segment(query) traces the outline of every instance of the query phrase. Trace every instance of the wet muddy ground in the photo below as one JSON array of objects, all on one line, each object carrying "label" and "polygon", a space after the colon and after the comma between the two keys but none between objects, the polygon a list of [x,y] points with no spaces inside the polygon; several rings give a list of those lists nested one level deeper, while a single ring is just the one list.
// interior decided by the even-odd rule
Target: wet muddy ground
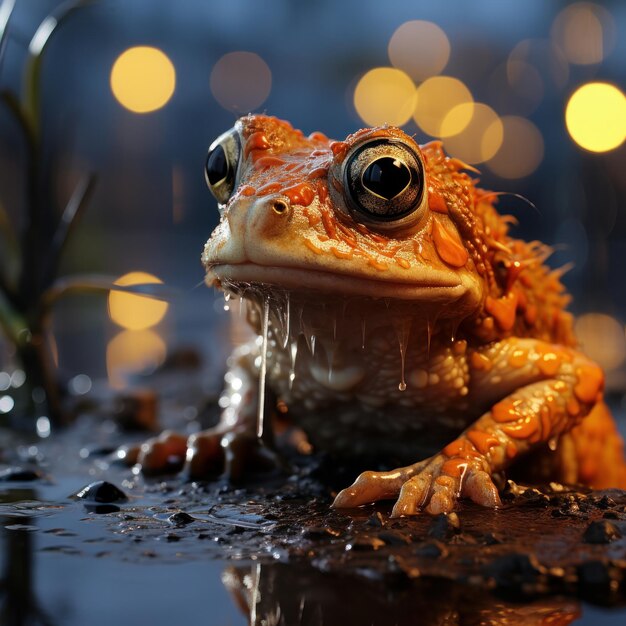
[{"label": "wet muddy ground", "polygon": [[[467,502],[453,515],[390,520],[391,502],[345,512],[330,509],[333,492],[351,482],[357,470],[318,456],[291,458],[291,473],[260,477],[254,482],[236,486],[220,482],[188,482],[176,475],[149,479],[109,460],[109,452],[121,442],[147,435],[124,432],[124,412],[117,411],[115,422],[96,414],[42,441],[0,432],[0,624],[160,624],[184,623],[278,625],[357,624],[394,625],[415,624],[626,624],[626,491],[590,492],[553,484],[535,488],[508,483],[501,510],[490,511]],[[183,415],[179,379],[172,384],[168,409],[168,384],[161,385],[165,413]],[[214,401],[207,411],[187,411],[195,427],[204,425],[218,414]],[[205,393],[188,391],[184,401],[201,407]]]}]

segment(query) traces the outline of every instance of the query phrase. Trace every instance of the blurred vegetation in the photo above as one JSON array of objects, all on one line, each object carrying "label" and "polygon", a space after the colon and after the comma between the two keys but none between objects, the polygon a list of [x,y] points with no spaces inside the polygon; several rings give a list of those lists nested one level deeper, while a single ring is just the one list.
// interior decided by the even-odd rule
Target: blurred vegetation
[{"label": "blurred vegetation", "polygon": [[[0,199],[0,327],[26,376],[23,394],[26,408],[16,403],[14,413],[28,416],[24,423],[31,429],[38,417],[45,416],[55,425],[68,422],[63,402],[65,387],[58,375],[50,335],[50,316],[55,302],[70,291],[86,292],[93,291],[108,293],[112,289],[162,297],[162,285],[115,286],[115,277],[99,275],[58,276],[60,262],[68,243],[93,193],[96,183],[96,175],[88,172],[81,177],[66,205],[60,210],[53,198],[52,162],[56,151],[44,149],[42,127],[40,77],[43,58],[50,41],[73,13],[91,4],[95,0],[73,0],[60,6],[42,21],[29,43],[23,74],[21,96],[8,89],[0,89],[0,106],[4,107],[19,130],[25,149],[25,156],[22,164],[25,180],[23,203],[24,222],[19,231],[11,215]],[[0,75],[5,54],[11,17],[17,0],[4,0],[0,5]],[[20,424],[13,418],[12,425]]]}]

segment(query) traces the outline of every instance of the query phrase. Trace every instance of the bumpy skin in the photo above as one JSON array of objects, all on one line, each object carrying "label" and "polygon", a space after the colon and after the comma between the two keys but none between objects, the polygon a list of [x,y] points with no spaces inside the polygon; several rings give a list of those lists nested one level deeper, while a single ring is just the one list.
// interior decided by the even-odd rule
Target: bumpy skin
[{"label": "bumpy skin", "polygon": [[[560,275],[543,264],[550,251],[541,243],[516,240],[507,233],[512,218],[500,215],[493,206],[497,195],[477,188],[472,169],[445,154],[440,142],[419,146],[398,128],[364,129],[337,143],[317,132],[307,137],[284,121],[253,114],[236,122],[242,148],[234,192],[221,210],[221,220],[202,254],[209,282],[249,301],[249,320],[261,332],[262,304],[269,303],[267,384],[291,419],[305,431],[314,447],[338,454],[374,454],[406,459],[411,464],[390,472],[366,472],[336,496],[334,507],[354,507],[381,499],[396,498],[393,515],[450,512],[464,496],[488,508],[500,505],[496,480],[511,466],[534,478],[576,481],[599,487],[626,485],[622,444],[602,398],[603,373],[577,349]],[[374,138],[391,139],[409,146],[422,158],[425,173],[424,192],[419,210],[409,222],[378,223],[355,212],[348,204],[342,167],[355,149]],[[212,464],[217,440],[227,431],[254,431],[258,343],[241,349],[232,364],[239,370],[229,374],[223,421],[217,429],[195,437],[187,452],[188,463],[199,468]],[[148,468],[159,467],[149,456],[163,453],[163,443],[144,446],[143,461]],[[185,442],[177,438],[168,452],[184,451]]]}]

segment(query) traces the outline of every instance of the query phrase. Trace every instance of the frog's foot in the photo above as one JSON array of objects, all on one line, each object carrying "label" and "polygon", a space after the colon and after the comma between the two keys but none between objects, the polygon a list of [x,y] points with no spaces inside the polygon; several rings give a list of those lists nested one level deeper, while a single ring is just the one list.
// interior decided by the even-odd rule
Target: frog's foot
[{"label": "frog's foot", "polygon": [[235,483],[259,472],[275,469],[283,466],[278,455],[247,429],[240,428],[230,429],[216,427],[192,435],[188,437],[169,431],[165,431],[157,437],[150,439],[138,446],[120,448],[116,454],[117,459],[122,460],[128,465],[134,465],[144,473],[150,475],[162,473],[182,471],[187,478],[192,479],[210,478],[222,475]]},{"label": "frog's foot", "polygon": [[501,504],[497,489],[492,479],[489,464],[483,456],[470,459],[460,456],[451,456],[441,453],[421,463],[381,475],[375,472],[365,472],[358,477],[354,484],[338,494],[332,506],[340,508],[349,508],[382,499],[398,497],[392,512],[392,517],[414,515],[423,510],[431,514],[448,513],[454,509],[458,499],[465,497],[482,506],[495,508]]},{"label": "frog's foot", "polygon": [[172,471],[178,471],[183,468],[187,446],[187,437],[171,431],[163,431],[159,436],[151,438],[140,444],[120,447],[114,454],[115,459],[129,466],[138,465],[146,474],[161,473]]}]

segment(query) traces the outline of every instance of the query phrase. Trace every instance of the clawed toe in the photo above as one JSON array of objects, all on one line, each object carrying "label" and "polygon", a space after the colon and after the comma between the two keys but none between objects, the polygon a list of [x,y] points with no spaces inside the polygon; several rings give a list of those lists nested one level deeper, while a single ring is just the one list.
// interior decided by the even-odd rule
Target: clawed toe
[{"label": "clawed toe", "polygon": [[459,497],[466,497],[482,506],[495,508],[501,505],[498,491],[489,473],[480,469],[481,465],[460,464],[441,454],[419,464],[390,472],[363,472],[352,485],[339,493],[332,504],[336,508],[352,508],[379,500],[398,497],[391,514],[393,518],[415,515],[423,511],[432,515],[453,512]]}]

